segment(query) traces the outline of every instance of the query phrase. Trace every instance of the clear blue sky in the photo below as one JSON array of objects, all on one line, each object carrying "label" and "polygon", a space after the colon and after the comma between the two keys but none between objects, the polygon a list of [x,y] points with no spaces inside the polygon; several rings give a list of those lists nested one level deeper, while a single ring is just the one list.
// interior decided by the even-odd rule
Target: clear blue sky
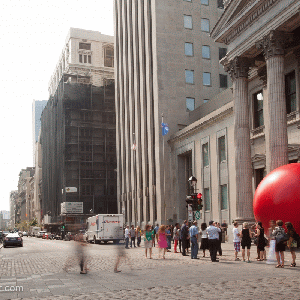
[{"label": "clear blue sky", "polygon": [[18,175],[21,169],[33,166],[32,139],[32,100],[48,100],[48,83],[64,46],[65,40],[70,27],[99,31],[104,34],[114,35],[113,22],[113,0],[87,0],[83,1],[69,0],[38,1],[34,0],[14,0],[12,1],[0,1],[0,28],[1,32],[0,39],[0,83],[1,87],[0,110],[1,145],[0,154],[1,163],[0,182],[0,210],[9,210],[9,191],[17,189]]}]

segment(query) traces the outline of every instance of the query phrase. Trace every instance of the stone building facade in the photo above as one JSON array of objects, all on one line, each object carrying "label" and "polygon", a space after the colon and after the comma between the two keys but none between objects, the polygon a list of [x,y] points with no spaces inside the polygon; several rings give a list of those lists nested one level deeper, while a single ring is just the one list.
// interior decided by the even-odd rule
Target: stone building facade
[{"label": "stone building facade", "polygon": [[[183,155],[190,155],[190,168],[198,180],[197,187],[204,197],[204,206],[200,221],[221,221],[225,220],[230,224],[232,220],[245,221],[254,221],[252,202],[255,189],[264,176],[274,169],[284,164],[299,162],[300,152],[300,117],[299,113],[300,103],[299,53],[300,49],[300,2],[291,0],[232,0],[225,2],[225,10],[211,33],[212,38],[217,42],[225,44],[228,49],[227,54],[221,61],[232,80],[233,86],[222,94],[218,95],[207,108],[207,114],[181,131],[174,134],[169,141],[171,148],[172,170],[176,175],[184,172],[182,160]],[[174,193],[175,204],[181,203],[181,217],[186,216],[186,210],[181,201],[184,194],[180,188],[179,197]],[[173,176],[174,190],[181,184],[181,178]],[[217,103],[221,96],[225,104],[218,107]]]},{"label": "stone building facade", "polygon": [[57,89],[58,85],[64,74],[74,75],[64,79],[74,83],[91,84],[97,86],[102,86],[107,83],[105,82],[114,79],[113,66],[114,68],[114,37],[102,34],[100,32],[75,28],[70,28],[69,32],[66,38],[65,45],[60,56],[54,72],[50,80],[48,87],[49,95],[53,97]]},{"label": "stone building facade", "polygon": [[214,42],[210,37],[209,33],[223,12],[223,1],[196,1],[172,0],[171,1],[115,0],[114,10],[115,20],[115,59],[117,135],[118,187],[118,199],[119,211],[125,213],[126,223],[138,225],[156,222],[160,223],[172,218],[177,218],[178,211],[171,206],[171,196],[172,178],[169,167],[170,163],[169,148],[167,142],[167,137],[163,138],[161,132],[161,122],[168,123],[170,135],[186,127],[191,121],[191,116],[200,112],[202,106],[211,101],[213,97],[226,89],[230,80],[219,61],[226,53],[226,45]]}]

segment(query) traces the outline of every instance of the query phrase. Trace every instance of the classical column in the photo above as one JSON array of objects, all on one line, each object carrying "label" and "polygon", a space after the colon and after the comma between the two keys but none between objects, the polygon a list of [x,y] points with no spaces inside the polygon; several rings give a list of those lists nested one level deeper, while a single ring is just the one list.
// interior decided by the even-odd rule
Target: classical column
[{"label": "classical column", "polygon": [[225,66],[225,70],[230,74],[233,84],[234,112],[234,131],[235,153],[236,186],[236,206],[237,220],[241,222],[246,221],[253,221],[253,208],[252,204],[253,200],[252,189],[252,168],[251,153],[250,138],[249,115],[248,90],[248,73],[251,61],[248,58],[236,57]]},{"label": "classical column", "polygon": [[284,44],[290,36],[283,32],[276,31],[272,31],[256,44],[257,49],[262,49],[266,60],[267,70],[267,99],[268,103],[270,131],[269,132],[269,156],[270,165],[269,170],[271,171],[276,168],[288,163],[288,148],[287,125],[287,115],[286,110],[285,89],[284,64]]}]

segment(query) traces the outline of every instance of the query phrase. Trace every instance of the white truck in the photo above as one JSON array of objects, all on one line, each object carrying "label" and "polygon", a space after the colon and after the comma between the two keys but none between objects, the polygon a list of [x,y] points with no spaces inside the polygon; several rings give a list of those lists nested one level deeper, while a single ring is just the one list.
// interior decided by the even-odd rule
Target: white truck
[{"label": "white truck", "polygon": [[29,232],[30,236],[37,236],[38,232],[41,231],[41,227],[30,226]]},{"label": "white truck", "polygon": [[114,241],[112,242],[117,243],[124,238],[123,231],[123,214],[98,214],[98,215],[87,218],[87,241],[89,242],[100,243],[101,241],[105,243],[109,241]]}]

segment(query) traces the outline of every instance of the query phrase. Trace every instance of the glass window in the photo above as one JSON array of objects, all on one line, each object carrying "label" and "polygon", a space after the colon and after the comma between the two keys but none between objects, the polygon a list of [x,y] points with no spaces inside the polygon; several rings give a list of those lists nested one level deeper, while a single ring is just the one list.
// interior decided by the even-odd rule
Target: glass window
[{"label": "glass window", "polygon": [[104,66],[107,67],[114,67],[114,48],[110,46],[105,48],[104,49]]},{"label": "glass window", "polygon": [[192,56],[194,55],[193,50],[193,44],[191,43],[185,43],[185,55],[188,56]]},{"label": "glass window", "polygon": [[82,54],[79,54],[79,62],[82,63]]},{"label": "glass window", "polygon": [[208,99],[204,99],[203,102],[206,103],[210,100]]},{"label": "glass window", "polygon": [[192,29],[192,16],[185,15],[184,18],[184,27],[188,29]]},{"label": "glass window", "polygon": [[224,9],[224,5],[223,0],[218,0],[218,8]]},{"label": "glass window", "polygon": [[195,108],[195,100],[196,99],[192,98],[187,97],[186,100],[186,107],[187,111],[193,111]]},{"label": "glass window", "polygon": [[285,82],[286,86],[285,90],[286,94],[286,106],[287,114],[289,114],[292,112],[296,111],[296,86],[295,71],[293,71],[285,76]]},{"label": "glass window", "polygon": [[210,211],[211,209],[210,194],[209,188],[205,188],[204,191],[204,210],[206,211]]},{"label": "glass window", "polygon": [[209,150],[208,143],[206,143],[202,145],[203,161],[203,167],[205,167],[209,166]]},{"label": "glass window", "polygon": [[208,46],[202,46],[202,58],[210,59],[210,47]]},{"label": "glass window", "polygon": [[209,5],[209,0],[201,0],[201,4],[205,5]]},{"label": "glass window", "polygon": [[220,84],[220,88],[226,88],[228,87],[227,76],[228,75],[220,74],[219,73]]},{"label": "glass window", "polygon": [[219,60],[220,60],[224,57],[226,56],[227,52],[227,48],[219,48]]},{"label": "glass window", "polygon": [[254,114],[254,128],[257,128],[264,125],[263,106],[263,94],[261,90],[253,95],[253,108]]},{"label": "glass window", "polygon": [[228,193],[227,184],[223,185],[221,185],[221,210],[224,210],[228,209]]},{"label": "glass window", "polygon": [[204,72],[203,75],[203,85],[210,86],[211,84],[211,74],[207,72]]},{"label": "glass window", "polygon": [[194,84],[194,71],[192,70],[185,70],[186,83],[193,84]]},{"label": "glass window", "polygon": [[91,44],[89,43],[79,43],[79,49],[87,50],[91,50]]},{"label": "glass window", "polygon": [[209,19],[201,19],[201,29],[202,31],[209,32],[210,30],[210,28]]},{"label": "glass window", "polygon": [[88,55],[88,63],[91,64],[91,57],[92,56]]},{"label": "glass window", "polygon": [[226,157],[225,144],[225,136],[221,136],[223,137],[218,138],[218,143],[219,159],[219,163],[224,162],[222,161],[226,161]]}]

